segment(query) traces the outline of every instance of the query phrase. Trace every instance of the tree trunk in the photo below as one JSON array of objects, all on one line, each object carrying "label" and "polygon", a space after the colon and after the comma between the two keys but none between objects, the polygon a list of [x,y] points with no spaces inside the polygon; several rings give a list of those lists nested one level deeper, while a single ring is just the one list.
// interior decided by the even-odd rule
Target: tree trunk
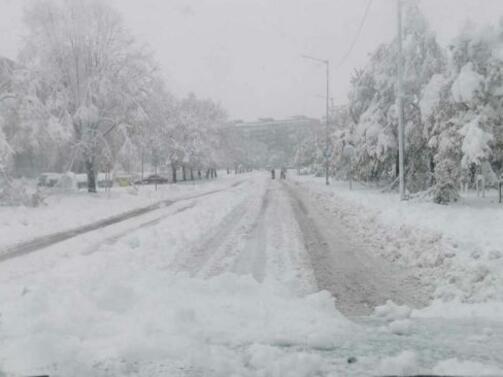
[{"label": "tree trunk", "polygon": [[182,165],[182,177],[183,181],[186,181],[186,169],[185,165]]},{"label": "tree trunk", "polygon": [[194,181],[194,174],[192,166],[190,169],[190,177],[191,181]]},{"label": "tree trunk", "polygon": [[206,179],[209,179],[210,175],[210,169],[207,169],[206,172],[205,176],[206,174]]},{"label": "tree trunk", "polygon": [[395,168],[396,173],[395,177],[399,177],[400,171],[399,172],[400,168],[399,159],[399,154],[398,151],[396,155]]},{"label": "tree trunk", "polygon": [[433,155],[434,154],[430,154],[430,161],[429,165],[430,171],[430,180],[429,185],[432,186],[434,185],[435,181],[434,176],[435,178],[435,161]]},{"label": "tree trunk", "polygon": [[144,178],[144,151],[142,148],[141,159],[141,180],[145,179]]},{"label": "tree trunk", "polygon": [[91,193],[95,193],[97,192],[96,185],[96,177],[94,169],[94,161],[92,158],[88,158],[85,163],[86,167],[87,174],[88,192]]},{"label": "tree trunk", "polygon": [[172,179],[173,183],[176,183],[177,181],[177,177],[176,172],[177,174],[177,169],[175,164],[171,164],[172,172]]}]

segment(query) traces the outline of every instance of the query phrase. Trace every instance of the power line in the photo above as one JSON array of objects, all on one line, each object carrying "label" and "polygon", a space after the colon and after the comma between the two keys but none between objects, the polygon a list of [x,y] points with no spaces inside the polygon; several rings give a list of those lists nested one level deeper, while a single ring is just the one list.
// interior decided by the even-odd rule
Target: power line
[{"label": "power line", "polygon": [[353,50],[361,34],[364,25],[368,16],[371,4],[372,4],[372,0],[368,0],[364,13],[364,14],[360,22],[359,27],[355,36],[347,52],[340,61],[338,65],[337,64],[337,68],[341,67]]}]

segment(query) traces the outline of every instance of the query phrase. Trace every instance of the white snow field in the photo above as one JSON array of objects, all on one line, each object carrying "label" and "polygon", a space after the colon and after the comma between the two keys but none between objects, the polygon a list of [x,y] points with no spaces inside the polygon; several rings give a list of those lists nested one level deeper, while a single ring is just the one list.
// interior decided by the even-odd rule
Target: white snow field
[{"label": "white snow field", "polygon": [[73,229],[129,211],[151,205],[164,200],[175,200],[182,196],[202,194],[210,191],[224,188],[240,180],[240,177],[221,173],[218,180],[206,180],[183,183],[158,185],[156,190],[154,185],[137,186],[137,192],[133,188],[119,187],[113,187],[109,193],[102,190],[95,195],[90,195],[84,190],[68,193],[55,191],[47,196],[45,200],[46,204],[36,208],[0,206],[0,252],[18,243],[54,233]]},{"label": "white snow field", "polygon": [[[371,239],[391,237],[392,219],[399,211],[390,198],[377,196],[366,206],[356,193],[346,193],[337,184],[327,189],[314,178],[289,177],[287,182],[273,181],[264,173],[253,173],[210,184],[226,190],[174,202],[169,206],[67,240],[0,263],[0,370],[8,376],[40,375],[63,376],[363,376],[394,374],[443,373],[489,375],[503,374],[503,322],[498,318],[473,310],[470,318],[443,318],[436,303],[457,309],[462,301],[495,304],[500,287],[484,288],[472,282],[472,300],[466,286],[446,283],[436,268],[422,267],[413,261],[429,266],[444,234],[431,238],[430,231],[419,226],[388,242],[393,251],[376,250]],[[459,276],[461,262],[439,263],[441,273]],[[344,274],[343,267],[330,274],[328,270],[342,260],[352,274]],[[429,247],[423,259],[415,254],[422,247]],[[433,307],[421,308],[429,304],[431,291],[436,299]],[[457,292],[453,300],[441,292]],[[181,187],[176,197],[183,198],[186,193]],[[460,237],[457,250],[466,249]],[[427,206],[423,202],[407,206]]]}]

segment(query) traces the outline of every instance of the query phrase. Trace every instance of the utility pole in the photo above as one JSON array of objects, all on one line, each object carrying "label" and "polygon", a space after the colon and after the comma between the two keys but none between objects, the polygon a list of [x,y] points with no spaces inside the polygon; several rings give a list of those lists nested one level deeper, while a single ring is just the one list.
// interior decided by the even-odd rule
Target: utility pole
[{"label": "utility pole", "polygon": [[325,147],[325,162],[326,166],[325,167],[326,185],[329,185],[329,105],[330,98],[329,85],[329,60],[326,60],[326,124]]},{"label": "utility pole", "polygon": [[329,147],[330,143],[329,138],[329,119],[330,97],[329,76],[330,70],[329,66],[330,66],[329,60],[324,59],[320,59],[312,56],[302,55],[303,58],[315,61],[321,63],[325,64],[326,70],[326,116],[325,139],[325,148],[324,152],[325,162],[325,171],[326,185],[329,185]]},{"label": "utility pole", "polygon": [[404,135],[404,122],[403,101],[404,97],[403,88],[403,62],[402,39],[402,0],[396,0],[397,4],[397,38],[398,42],[397,71],[397,85],[396,96],[398,116],[398,137],[399,169],[399,182],[400,200],[406,200],[405,175],[405,167],[404,142],[405,144]]}]

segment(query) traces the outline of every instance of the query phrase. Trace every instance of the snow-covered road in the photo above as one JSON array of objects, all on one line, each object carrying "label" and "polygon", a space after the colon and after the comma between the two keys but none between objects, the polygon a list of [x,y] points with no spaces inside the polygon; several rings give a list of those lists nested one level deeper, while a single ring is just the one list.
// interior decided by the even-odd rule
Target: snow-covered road
[{"label": "snow-covered road", "polygon": [[377,306],[385,304],[390,299],[400,304],[406,304],[413,307],[420,307],[426,303],[427,291],[409,270],[398,268],[383,258],[368,251],[366,245],[357,240],[352,229],[347,228],[338,218],[318,207],[316,202],[312,201],[298,185],[289,184],[287,189],[293,200],[293,205],[297,220],[303,232],[302,236],[312,263],[319,289],[324,289],[330,292],[337,300],[337,308],[347,315],[363,315],[370,314]]},{"label": "snow-covered road", "polygon": [[36,251],[77,236],[97,230],[141,216],[145,214],[156,214],[155,218],[139,225],[139,227],[150,225],[154,222],[160,221],[165,215],[159,214],[164,208],[169,207],[178,202],[197,198],[208,195],[234,187],[242,183],[242,181],[238,181],[228,187],[211,190],[196,194],[184,195],[175,199],[168,199],[157,201],[146,206],[141,206],[112,216],[108,216],[93,222],[66,230],[54,232],[45,235],[15,243],[11,246],[0,250],[0,262],[9,259],[21,256]]},{"label": "snow-covered road", "polygon": [[[272,181],[265,173],[249,174],[241,185],[229,185],[226,190],[179,200],[168,207],[75,237],[30,254],[0,263],[0,370],[15,374],[41,374],[83,376],[294,376],[362,375],[468,371],[500,373],[503,366],[503,323],[487,321],[446,321],[430,319],[410,319],[410,308],[389,303],[378,308],[375,315],[364,317],[389,299],[415,307],[428,303],[429,288],[408,270],[399,268],[376,254],[370,253],[334,215],[324,211],[306,195],[301,186],[290,182]],[[356,363],[347,364],[348,357],[356,357]]]}]

